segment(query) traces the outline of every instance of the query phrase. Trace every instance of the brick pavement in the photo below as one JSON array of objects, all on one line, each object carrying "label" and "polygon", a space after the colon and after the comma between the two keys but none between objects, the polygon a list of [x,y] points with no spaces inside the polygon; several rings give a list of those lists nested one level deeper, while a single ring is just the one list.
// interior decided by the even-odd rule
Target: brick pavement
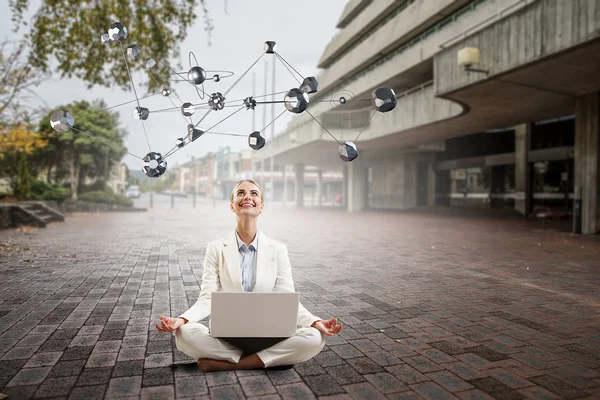
[{"label": "brick pavement", "polygon": [[200,202],[198,207],[156,208],[147,213],[75,215],[44,230],[0,232],[0,392],[16,399],[39,398],[88,399],[124,397],[135,398],[232,398],[415,399],[507,399],[600,398],[600,240],[541,230],[524,220],[479,211],[439,210],[350,214],[340,211],[294,210],[267,206],[259,225],[264,232],[288,245],[297,288],[307,309],[324,318],[339,317],[346,326],[340,335],[332,338],[319,356],[288,371],[249,371],[204,374],[188,364],[193,361],[176,350],[172,336],[155,331],[153,323],[160,314],[176,315],[189,307],[198,297],[205,243],[225,235],[233,227],[234,217],[221,202],[215,210],[211,203]]}]

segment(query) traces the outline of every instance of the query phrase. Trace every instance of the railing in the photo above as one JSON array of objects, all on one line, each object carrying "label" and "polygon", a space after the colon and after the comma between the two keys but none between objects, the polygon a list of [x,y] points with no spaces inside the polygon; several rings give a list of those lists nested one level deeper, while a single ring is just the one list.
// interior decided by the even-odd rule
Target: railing
[{"label": "railing", "polygon": [[[322,114],[316,117],[327,129],[362,129],[372,116],[373,108],[369,107],[353,110],[333,111]],[[288,129],[274,138],[274,149],[281,150],[283,142],[291,142],[296,144],[305,143],[309,141],[318,139],[318,137],[305,138],[308,140],[300,139],[295,132],[303,126],[309,123],[317,123],[311,118],[307,118],[303,121],[295,125],[288,125]],[[422,90],[433,85],[435,81],[431,80],[406,90],[396,95],[397,99],[399,100],[411,94]],[[355,120],[348,122],[339,122],[353,113],[359,113]],[[365,128],[368,129],[368,124]]]},{"label": "railing", "polygon": [[453,43],[458,40],[466,38],[470,34],[475,33],[479,29],[479,30],[502,18],[505,14],[507,12],[514,9],[518,4],[524,3],[523,7],[538,0],[517,0],[508,6],[468,28],[464,31],[440,44],[439,47],[442,49],[447,48],[449,44]]},{"label": "railing", "polygon": [[[422,42],[430,36],[440,31],[448,25],[456,21],[459,17],[468,12],[475,10],[476,6],[488,0],[473,0],[472,2],[453,13],[433,26],[425,30],[386,53],[383,56],[362,68],[356,73],[326,92],[320,92],[316,94],[314,99],[330,97],[334,93],[365,75],[371,72],[374,68],[378,67],[392,58],[402,53],[408,49]],[[373,32],[381,27],[386,24],[382,24],[381,26],[374,28]],[[518,0],[522,2],[526,0]]]}]

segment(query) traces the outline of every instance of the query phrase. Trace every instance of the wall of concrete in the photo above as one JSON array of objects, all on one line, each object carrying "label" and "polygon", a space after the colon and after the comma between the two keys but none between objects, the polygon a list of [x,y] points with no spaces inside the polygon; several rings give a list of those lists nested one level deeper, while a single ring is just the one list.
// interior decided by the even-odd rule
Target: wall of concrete
[{"label": "wall of concrete", "polygon": [[[380,57],[382,52],[390,51],[396,46],[413,38],[415,32],[424,29],[441,18],[437,13],[443,13],[448,8],[457,5],[456,1],[448,0],[422,0],[416,1],[382,26],[378,31],[328,67],[318,78],[320,86],[319,91],[326,92],[339,83],[342,77],[348,76],[364,67],[369,63]],[[456,20],[424,39],[419,43],[398,54],[390,55],[388,60],[373,68],[367,76],[366,81],[361,78],[343,87],[358,95],[367,92],[383,83],[416,66],[426,60],[430,60],[440,49],[439,45],[459,34],[474,24],[494,14],[507,3],[502,0],[488,0],[478,5],[475,9],[461,15]]]},{"label": "wall of concrete", "polygon": [[[394,0],[379,0],[370,3],[351,21],[328,43],[323,52],[319,62],[319,67],[328,62],[333,57],[352,43],[353,39],[362,34],[367,30],[374,26],[376,21],[380,18],[382,14],[387,14],[390,10],[398,5],[398,2]],[[342,20],[359,6],[364,6],[365,1],[357,0],[350,0],[347,4],[340,18]]]},{"label": "wall of concrete", "polygon": [[[436,95],[443,95],[501,73],[506,72],[600,37],[600,0],[538,0],[524,7],[508,16],[436,54],[434,61],[435,91]],[[478,73],[467,73],[457,65],[457,52],[464,47],[477,47],[480,51],[480,68],[489,70],[489,75]]]}]

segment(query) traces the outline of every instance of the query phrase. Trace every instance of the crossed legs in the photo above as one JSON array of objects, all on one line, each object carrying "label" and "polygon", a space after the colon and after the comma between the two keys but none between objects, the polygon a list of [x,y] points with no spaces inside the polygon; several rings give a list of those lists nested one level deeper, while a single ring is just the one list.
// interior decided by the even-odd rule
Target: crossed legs
[{"label": "crossed legs", "polygon": [[175,332],[177,348],[187,355],[198,360],[199,367],[205,371],[247,369],[254,369],[284,365],[292,365],[307,361],[317,355],[323,348],[325,344],[325,338],[319,331],[313,328],[301,328],[297,330],[296,335],[280,342],[269,348],[242,358],[242,350],[224,341],[211,337],[207,327],[199,323],[186,323]]}]

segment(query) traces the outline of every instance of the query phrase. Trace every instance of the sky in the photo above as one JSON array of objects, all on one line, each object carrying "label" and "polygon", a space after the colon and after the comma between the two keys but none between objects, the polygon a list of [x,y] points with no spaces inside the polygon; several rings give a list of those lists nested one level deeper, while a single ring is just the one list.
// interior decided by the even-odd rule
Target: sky
[{"label": "sky", "polygon": [[[305,0],[301,1],[281,0],[206,0],[214,26],[210,47],[206,34],[202,11],[198,9],[198,17],[180,46],[180,62],[187,71],[189,52],[193,52],[201,67],[209,71],[225,70],[234,72],[234,76],[218,82],[205,82],[205,91],[209,93],[226,91],[256,60],[263,52],[264,41],[271,40],[277,42],[276,51],[304,77],[318,75],[317,64],[324,48],[337,32],[336,24],[347,0]],[[179,112],[151,113],[146,123],[147,141],[141,122],[132,117],[135,103],[113,109],[119,112],[121,126],[129,132],[125,142],[129,152],[141,158],[151,151],[165,154],[174,147],[176,139],[187,134],[186,123]],[[76,79],[61,79],[57,72],[49,80],[35,89],[37,97],[29,97],[24,104],[30,108],[45,106],[51,109],[74,101],[103,99],[109,107],[136,99],[134,92],[94,86],[90,91],[84,82]],[[252,94],[253,72],[257,95],[286,91],[299,85],[280,62],[276,61],[275,88],[272,87],[272,64],[274,56],[266,54],[240,81],[227,96],[230,100],[244,99]],[[206,134],[168,158],[169,165],[177,165],[227,146],[233,151],[249,148],[247,137]],[[216,127],[214,132],[249,134],[253,131],[252,112],[244,109]],[[1,39],[15,40],[7,2],[3,0],[0,4],[0,35]],[[193,87],[184,82],[172,84],[182,101],[194,103],[207,102],[208,98],[200,101]],[[211,113],[198,128],[207,129],[229,115],[236,108],[227,108]],[[270,104],[265,115],[261,105],[255,109],[256,130],[260,130],[274,119]],[[174,107],[167,98],[156,96],[140,102],[142,106],[154,110]],[[286,111],[275,123],[275,134],[281,133],[294,115]],[[141,168],[141,162],[133,156],[127,154],[123,160],[130,168]],[[283,104],[275,104],[275,117],[284,110]],[[133,82],[140,82],[143,76],[139,73],[133,73]],[[205,111],[198,109],[193,117],[195,123]],[[263,134],[269,140],[272,131],[270,126]],[[265,93],[265,60],[267,64],[267,90]],[[35,9],[40,0],[32,0],[30,9]],[[129,39],[135,41],[135,31],[129,31]],[[283,100],[284,95],[279,93],[274,100]],[[146,92],[138,88],[138,96]]]}]

